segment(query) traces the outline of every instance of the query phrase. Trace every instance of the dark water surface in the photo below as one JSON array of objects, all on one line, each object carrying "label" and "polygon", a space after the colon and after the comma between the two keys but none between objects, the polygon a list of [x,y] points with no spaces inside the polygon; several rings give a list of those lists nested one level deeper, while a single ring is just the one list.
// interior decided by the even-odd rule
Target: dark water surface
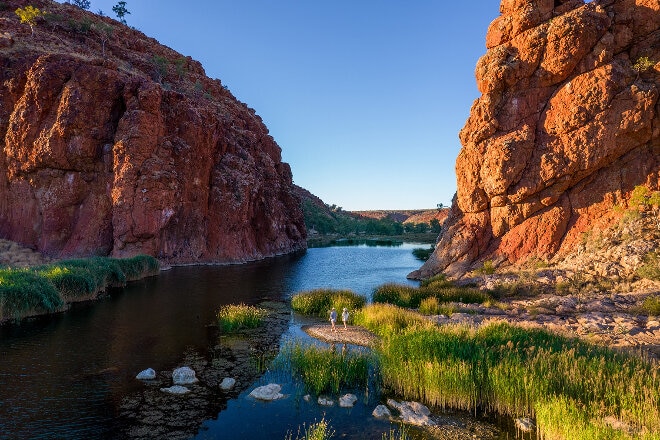
[{"label": "dark water surface", "polygon": [[[282,257],[245,265],[180,267],[162,272],[159,276],[137,282],[97,302],[75,306],[67,313],[0,327],[0,439],[31,438],[116,438],[118,409],[123,397],[144,387],[134,376],[148,366],[158,371],[176,368],[185,351],[191,348],[203,352],[213,343],[213,333],[209,327],[218,308],[225,304],[242,302],[252,304],[269,299],[279,300],[288,298],[297,291],[323,287],[348,288],[366,296],[377,286],[386,282],[406,283],[405,275],[421,265],[411,254],[412,249],[421,245],[404,244],[398,247],[380,247],[366,246],[315,248],[303,255]],[[218,419],[209,421],[200,435],[203,439],[220,425],[230,429],[217,438],[250,438],[252,434],[236,432],[238,426],[263,424],[265,430],[286,402],[271,405],[270,419],[264,420],[264,413],[253,408],[257,403],[240,398],[229,401],[226,410],[219,413]],[[298,413],[301,423],[317,416],[301,408]],[[352,413],[370,412],[371,408],[358,404]],[[292,319],[290,334],[298,332],[297,323]]]}]

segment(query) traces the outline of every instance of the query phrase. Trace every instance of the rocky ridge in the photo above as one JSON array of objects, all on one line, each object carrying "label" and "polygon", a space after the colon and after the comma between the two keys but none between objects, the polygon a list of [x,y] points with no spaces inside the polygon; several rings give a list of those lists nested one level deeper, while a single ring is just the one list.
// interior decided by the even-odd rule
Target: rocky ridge
[{"label": "rocky ridge", "polygon": [[482,96],[474,103],[468,120],[459,137],[463,146],[456,163],[458,191],[434,254],[420,270],[410,274],[414,278],[423,278],[441,272],[460,277],[489,261],[498,266],[516,265],[529,261],[559,262],[570,254],[577,254],[585,232],[605,230],[622,218],[615,206],[628,207],[632,191],[638,184],[657,191],[660,187],[660,26],[660,3],[656,0],[600,0],[586,3],[580,0],[503,0],[500,7],[501,15],[489,27],[486,38],[487,53],[477,62],[476,77]]},{"label": "rocky ridge", "polygon": [[8,0],[0,14],[0,165],[0,237],[21,243],[50,257],[105,255],[123,257],[141,253],[152,255],[167,263],[240,262],[304,249],[306,234],[299,200],[294,194],[290,167],[281,160],[281,151],[254,110],[237,100],[220,81],[208,78],[200,64],[111,19],[86,12],[71,5],[39,0],[31,3],[48,14],[38,19],[33,36],[28,25],[21,24],[13,11],[25,2]]}]

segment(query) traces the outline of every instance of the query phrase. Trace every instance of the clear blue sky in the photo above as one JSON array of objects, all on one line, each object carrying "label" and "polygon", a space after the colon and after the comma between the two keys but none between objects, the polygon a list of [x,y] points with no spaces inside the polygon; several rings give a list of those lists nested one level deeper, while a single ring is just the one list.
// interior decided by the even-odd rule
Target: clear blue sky
[{"label": "clear blue sky", "polygon": [[[208,76],[221,79],[237,98],[256,110],[282,149],[283,159],[291,165],[295,182],[328,202],[348,210],[434,208],[437,203],[449,204],[456,190],[454,163],[460,148],[458,133],[468,116],[471,104],[478,96],[473,72],[477,59],[485,53],[485,33],[490,22],[499,15],[499,0],[448,1],[436,0],[222,0],[211,1],[127,0],[127,23],[181,53],[201,61]],[[90,9],[114,17],[111,0],[92,0]]]}]

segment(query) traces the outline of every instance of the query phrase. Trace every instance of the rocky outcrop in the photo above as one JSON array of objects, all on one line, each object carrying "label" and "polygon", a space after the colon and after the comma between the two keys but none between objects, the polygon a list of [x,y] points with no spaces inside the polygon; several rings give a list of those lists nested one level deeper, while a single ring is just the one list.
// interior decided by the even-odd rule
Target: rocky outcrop
[{"label": "rocky outcrop", "polygon": [[299,200],[294,195],[290,167],[281,161],[281,150],[256,112],[237,100],[219,81],[207,78],[200,64],[109,18],[83,11],[73,6],[49,1],[31,2],[49,13],[36,24],[33,36],[28,26],[20,23],[13,11],[24,2],[8,1],[0,16],[3,43],[0,49],[0,235],[55,257],[95,255],[129,256],[140,253],[152,255],[168,263],[240,262],[304,249],[306,234]]},{"label": "rocky outcrop", "polygon": [[487,261],[506,265],[534,258],[546,261],[575,249],[584,231],[605,228],[620,216],[613,207],[626,207],[632,189],[639,184],[656,191],[660,186],[660,106],[660,3],[656,0],[601,0],[586,3],[580,0],[502,0],[501,15],[490,25],[486,38],[487,52],[477,63],[476,77],[481,96],[473,105],[469,118],[459,136],[463,146],[456,163],[458,190],[435,252],[425,265],[410,276],[421,279],[441,271],[457,277]]}]

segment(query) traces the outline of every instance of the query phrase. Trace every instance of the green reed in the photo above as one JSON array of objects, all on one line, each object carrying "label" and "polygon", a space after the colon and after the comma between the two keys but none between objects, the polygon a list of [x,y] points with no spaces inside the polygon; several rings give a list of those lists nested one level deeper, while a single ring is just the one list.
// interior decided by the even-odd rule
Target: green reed
[{"label": "green reed", "polygon": [[[326,420],[322,417],[321,421],[313,423],[306,427],[305,427],[303,423],[303,430],[302,434],[300,428],[298,429],[298,433],[295,440],[325,440],[329,439],[334,436],[334,431]],[[290,431],[284,440],[293,440],[293,435]]]},{"label": "green reed", "polygon": [[290,342],[282,347],[280,362],[289,362],[293,376],[300,378],[307,389],[317,395],[325,393],[338,394],[341,390],[352,389],[368,386],[370,372],[375,364],[375,359],[370,353],[360,350],[338,350],[334,347],[322,347],[315,345],[308,345],[297,342]]},{"label": "green reed", "polygon": [[316,289],[314,290],[299,292],[292,297],[291,302],[292,307],[296,312],[307,315],[312,315],[326,317],[333,307],[340,311],[345,307],[351,312],[364,306],[366,301],[364,297],[356,293],[349,290],[323,289]]},{"label": "green reed", "polygon": [[[378,349],[382,379],[385,386],[407,399],[420,400],[431,406],[474,411],[478,409],[514,416],[536,416],[539,433],[548,439],[635,438],[660,439],[660,377],[658,365],[637,357],[561,336],[539,329],[530,329],[504,324],[490,324],[476,329],[465,326],[426,326],[410,318],[407,327],[401,319],[402,312],[391,306],[386,309],[369,306],[360,311],[360,322],[384,338]],[[629,431],[607,427],[611,418],[629,427]],[[568,423],[561,417],[569,417],[577,423]],[[392,322],[398,323],[394,332]]]},{"label": "green reed", "polygon": [[219,328],[225,332],[234,332],[243,329],[255,328],[261,325],[263,319],[267,314],[266,310],[258,307],[242,304],[234,304],[222,306],[217,313],[217,320]]}]

